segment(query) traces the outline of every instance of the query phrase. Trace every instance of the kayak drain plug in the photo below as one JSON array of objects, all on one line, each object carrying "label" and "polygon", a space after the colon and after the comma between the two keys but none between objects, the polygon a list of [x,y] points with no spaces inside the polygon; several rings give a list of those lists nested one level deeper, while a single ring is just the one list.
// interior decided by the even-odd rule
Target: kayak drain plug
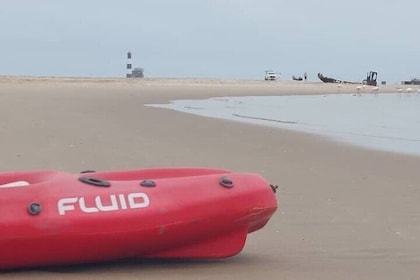
[{"label": "kayak drain plug", "polygon": [[219,182],[221,186],[222,185],[224,187],[228,188],[232,188],[234,186],[233,181],[226,177],[222,177]]},{"label": "kayak drain plug", "polygon": [[140,184],[141,186],[146,187],[155,187],[156,185],[156,183],[154,181],[150,180],[143,180]]},{"label": "kayak drain plug", "polygon": [[28,207],[28,213],[31,215],[39,215],[41,212],[41,207],[40,203],[30,203]]}]

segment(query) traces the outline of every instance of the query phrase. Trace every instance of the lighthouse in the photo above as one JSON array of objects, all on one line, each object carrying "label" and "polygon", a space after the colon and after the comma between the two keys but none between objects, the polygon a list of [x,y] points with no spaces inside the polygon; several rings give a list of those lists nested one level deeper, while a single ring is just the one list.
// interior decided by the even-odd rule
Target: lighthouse
[{"label": "lighthouse", "polygon": [[131,58],[132,60],[131,53],[132,52],[127,52],[127,59],[126,76],[127,78],[131,78],[132,76],[132,63]]},{"label": "lighthouse", "polygon": [[143,78],[144,76],[144,69],[142,68],[134,68],[133,70],[132,64],[132,60],[131,62],[132,57],[131,52],[127,52],[127,69],[126,77],[129,78]]}]

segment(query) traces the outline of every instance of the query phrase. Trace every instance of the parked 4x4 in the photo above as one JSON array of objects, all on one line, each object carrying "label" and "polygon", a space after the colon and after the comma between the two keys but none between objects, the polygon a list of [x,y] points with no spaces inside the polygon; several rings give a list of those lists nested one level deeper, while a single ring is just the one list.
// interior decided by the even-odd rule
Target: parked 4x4
[{"label": "parked 4x4", "polygon": [[265,72],[265,80],[275,80],[277,79],[277,75],[274,71],[268,70],[266,71]]}]

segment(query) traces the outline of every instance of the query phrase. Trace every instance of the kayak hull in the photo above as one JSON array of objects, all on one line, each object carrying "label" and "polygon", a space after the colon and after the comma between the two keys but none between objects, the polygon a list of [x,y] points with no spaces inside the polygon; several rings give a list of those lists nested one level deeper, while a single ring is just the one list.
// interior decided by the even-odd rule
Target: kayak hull
[{"label": "kayak hull", "polygon": [[[277,208],[277,201],[272,188],[263,178],[256,174],[238,173],[216,169],[182,168],[170,169],[146,169],[138,170],[73,174],[55,171],[39,171],[0,173],[0,246],[2,250],[0,257],[0,269],[98,262],[129,258],[192,258],[203,259],[225,258],[238,254],[244,247],[247,234],[263,227],[269,220]],[[16,187],[12,185],[14,181],[19,182]]]}]

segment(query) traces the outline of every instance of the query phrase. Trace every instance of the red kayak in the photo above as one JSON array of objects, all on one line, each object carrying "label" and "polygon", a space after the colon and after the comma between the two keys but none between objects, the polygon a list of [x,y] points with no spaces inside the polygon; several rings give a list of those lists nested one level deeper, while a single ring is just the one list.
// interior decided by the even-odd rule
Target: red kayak
[{"label": "red kayak", "polygon": [[106,172],[92,172],[80,174],[73,174],[55,171],[37,171],[0,173],[0,269],[98,262],[129,258],[192,258],[209,259],[229,257],[239,253],[244,246],[247,234],[262,228],[277,209],[277,201],[275,195],[276,186],[271,185],[257,174],[235,173],[226,170],[193,168],[169,168]]}]

